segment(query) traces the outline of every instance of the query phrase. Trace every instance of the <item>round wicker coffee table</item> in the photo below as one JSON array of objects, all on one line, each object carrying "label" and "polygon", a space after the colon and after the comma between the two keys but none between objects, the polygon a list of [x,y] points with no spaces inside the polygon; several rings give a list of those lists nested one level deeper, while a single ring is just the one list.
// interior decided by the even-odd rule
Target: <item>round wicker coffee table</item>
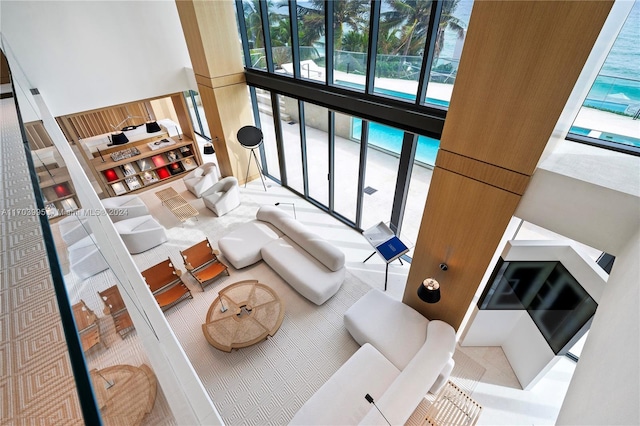
[{"label": "round wicker coffee table", "polygon": [[219,292],[218,296],[208,310],[205,322],[202,326],[203,332],[208,342],[217,349],[228,352],[235,348],[241,348],[253,345],[275,334],[279,328],[284,318],[284,305],[274,290],[256,280],[247,280],[232,284]]}]

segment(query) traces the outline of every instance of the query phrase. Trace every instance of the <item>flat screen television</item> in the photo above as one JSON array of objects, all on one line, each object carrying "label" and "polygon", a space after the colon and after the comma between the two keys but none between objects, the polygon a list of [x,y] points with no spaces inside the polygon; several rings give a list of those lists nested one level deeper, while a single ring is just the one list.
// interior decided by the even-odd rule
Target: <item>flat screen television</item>
[{"label": "flat screen television", "polygon": [[506,261],[500,258],[489,282],[478,303],[479,310],[526,310],[556,355],[565,354],[588,328],[597,307],[596,302],[559,261]]}]

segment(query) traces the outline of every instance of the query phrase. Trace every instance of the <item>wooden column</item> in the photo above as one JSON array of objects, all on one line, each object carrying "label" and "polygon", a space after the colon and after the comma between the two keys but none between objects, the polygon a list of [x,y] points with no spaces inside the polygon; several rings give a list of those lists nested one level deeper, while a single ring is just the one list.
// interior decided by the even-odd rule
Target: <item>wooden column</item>
[{"label": "wooden column", "polygon": [[[512,216],[581,71],[614,1],[599,0],[590,2],[560,1],[475,1],[430,188],[421,224],[403,301],[431,319],[442,319],[458,329],[504,232]],[[441,285],[441,301],[435,304],[424,303],[416,296],[417,288],[425,278],[436,276]],[[446,260],[450,270],[438,274],[438,264]]]},{"label": "wooden column", "polygon": [[[209,127],[222,176],[234,175],[243,184],[250,153],[237,142],[236,133],[242,126],[254,124],[248,89],[245,82],[244,71],[234,9],[235,5],[233,1],[213,1],[177,0],[176,3],[196,78],[199,93]],[[249,180],[258,177],[254,163]]]}]

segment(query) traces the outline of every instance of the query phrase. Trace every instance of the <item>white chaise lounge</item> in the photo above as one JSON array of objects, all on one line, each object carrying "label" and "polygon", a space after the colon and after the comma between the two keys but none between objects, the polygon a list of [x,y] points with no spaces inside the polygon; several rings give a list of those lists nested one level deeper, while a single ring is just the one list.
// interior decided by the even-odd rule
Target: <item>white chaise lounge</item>
[{"label": "white chaise lounge", "polygon": [[247,223],[223,237],[217,242],[221,253],[235,268],[241,269],[263,259],[273,269],[292,287],[303,296],[317,305],[323,304],[339,290],[345,278],[345,256],[339,249],[318,235],[309,231],[305,226],[277,207],[265,205],[258,210],[255,221]]},{"label": "white chaise lounge", "polygon": [[392,425],[404,425],[420,402],[428,392],[437,393],[446,382],[454,366],[452,356],[455,349],[456,338],[454,329],[446,322],[435,320],[430,321],[413,309],[378,290],[372,290],[347,310],[344,319],[346,328],[361,346],[297,412],[290,424],[295,425],[348,425],[365,424],[388,425],[381,413],[364,398],[369,393],[380,410]]}]

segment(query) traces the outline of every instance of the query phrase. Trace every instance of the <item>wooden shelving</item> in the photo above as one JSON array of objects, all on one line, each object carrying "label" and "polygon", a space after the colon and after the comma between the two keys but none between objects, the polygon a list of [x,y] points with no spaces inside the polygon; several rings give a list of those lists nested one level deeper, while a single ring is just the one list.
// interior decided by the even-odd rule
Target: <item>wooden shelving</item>
[{"label": "wooden shelving", "polygon": [[[180,138],[166,136],[161,138],[154,138],[153,142],[146,139],[138,142],[133,142],[120,146],[120,150],[135,148],[139,151],[139,154],[117,161],[113,161],[110,154],[104,154],[90,160],[90,164],[99,180],[103,190],[111,196],[126,194],[145,189],[156,184],[164,183],[183,176],[200,164],[196,142],[184,136]],[[111,153],[119,151],[111,149]],[[159,148],[153,149],[156,145]]]}]

